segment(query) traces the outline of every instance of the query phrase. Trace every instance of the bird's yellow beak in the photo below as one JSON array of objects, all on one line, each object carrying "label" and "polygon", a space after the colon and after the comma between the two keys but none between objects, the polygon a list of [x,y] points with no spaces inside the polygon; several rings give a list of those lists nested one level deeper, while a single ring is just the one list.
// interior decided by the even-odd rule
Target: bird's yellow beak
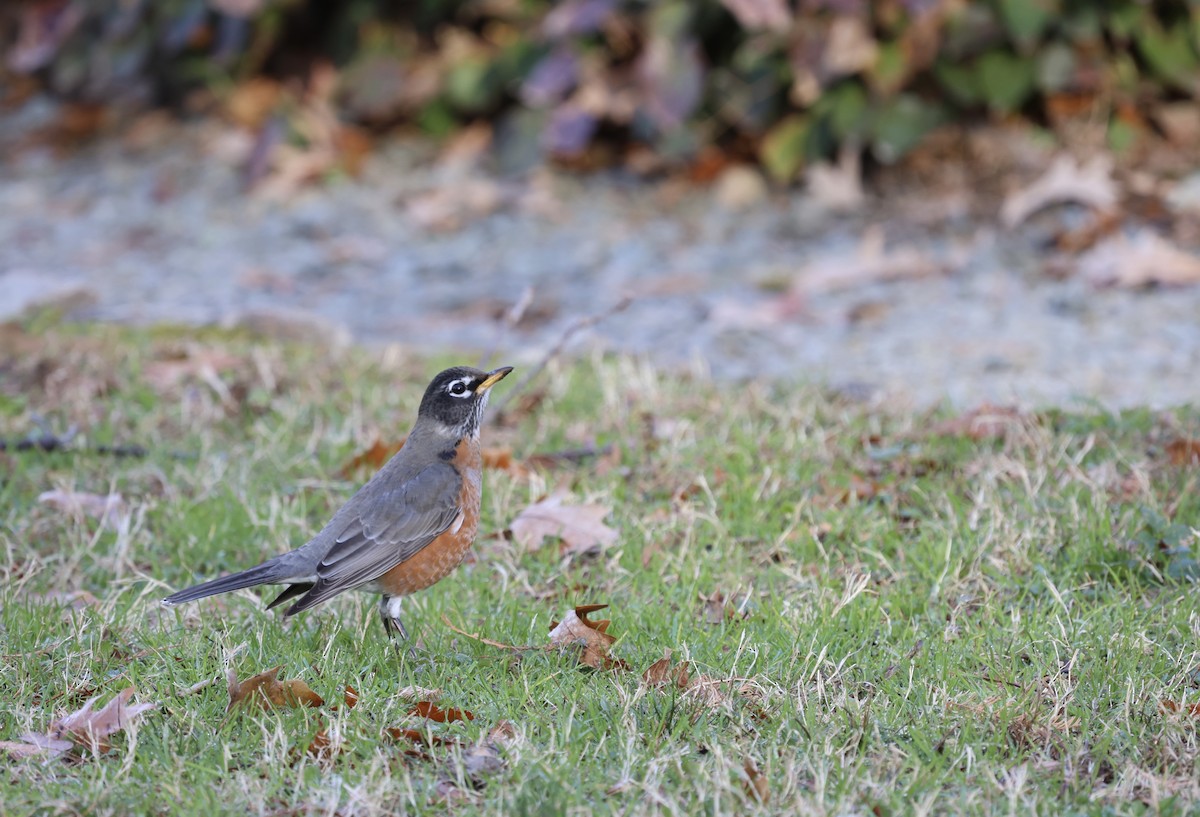
[{"label": "bird's yellow beak", "polygon": [[514,368],[510,366],[504,366],[496,369],[488,373],[487,377],[476,387],[475,394],[481,394],[487,391],[494,385],[510,373]]}]

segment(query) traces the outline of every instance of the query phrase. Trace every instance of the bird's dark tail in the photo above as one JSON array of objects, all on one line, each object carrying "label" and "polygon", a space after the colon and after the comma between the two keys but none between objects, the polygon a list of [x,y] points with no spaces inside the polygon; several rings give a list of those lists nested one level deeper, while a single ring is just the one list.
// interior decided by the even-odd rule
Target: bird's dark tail
[{"label": "bird's dark tail", "polygon": [[163,605],[171,606],[215,595],[262,584],[277,582],[280,578],[278,565],[268,562],[254,568],[199,584],[170,595],[162,600]]}]

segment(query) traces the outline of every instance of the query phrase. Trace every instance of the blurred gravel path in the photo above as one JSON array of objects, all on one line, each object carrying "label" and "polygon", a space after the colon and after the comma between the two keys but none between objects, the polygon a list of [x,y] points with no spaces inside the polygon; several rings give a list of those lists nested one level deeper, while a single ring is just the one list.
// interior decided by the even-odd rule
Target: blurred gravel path
[{"label": "blurred gravel path", "polygon": [[[745,189],[746,207],[727,206],[739,193],[606,176],[543,175],[517,182],[500,182],[471,170],[433,164],[427,148],[400,143],[375,152],[362,179],[305,189],[282,205],[244,195],[232,155],[242,148],[194,127],[169,130],[150,145],[114,139],[61,158],[25,149],[0,163],[0,318],[31,301],[73,291],[91,303],[74,310],[82,316],[124,322],[268,322],[285,331],[317,332],[371,343],[396,342],[424,351],[460,347],[475,354],[500,339],[507,359],[534,360],[578,317],[602,310],[627,293],[635,297],[627,310],[582,333],[571,349],[595,345],[645,354],[660,365],[702,367],[721,380],[755,376],[814,380],[861,395],[923,406],[941,402],[1045,404],[1172,405],[1200,399],[1200,288],[1138,292],[1099,290],[1082,281],[1047,278],[1037,249],[1048,233],[1038,220],[1015,235],[984,229],[943,200],[878,201],[851,217],[828,215],[802,194],[766,196]],[[867,283],[781,298],[776,288],[850,267],[871,224],[881,225],[890,255],[912,254],[927,276],[893,283]],[[530,286],[534,296],[522,325],[504,334],[499,317]]]}]

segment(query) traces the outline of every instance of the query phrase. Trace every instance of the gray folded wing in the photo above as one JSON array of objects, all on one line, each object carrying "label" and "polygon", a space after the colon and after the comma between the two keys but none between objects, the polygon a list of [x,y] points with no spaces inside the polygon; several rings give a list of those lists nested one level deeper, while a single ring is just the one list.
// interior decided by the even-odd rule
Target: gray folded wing
[{"label": "gray folded wing", "polygon": [[341,592],[377,578],[418,552],[450,527],[460,512],[461,477],[452,467],[442,461],[428,466],[407,481],[395,486],[381,487],[355,498],[357,507],[348,508],[344,526],[315,571],[317,579],[310,591],[287,611],[287,616],[307,609]]}]

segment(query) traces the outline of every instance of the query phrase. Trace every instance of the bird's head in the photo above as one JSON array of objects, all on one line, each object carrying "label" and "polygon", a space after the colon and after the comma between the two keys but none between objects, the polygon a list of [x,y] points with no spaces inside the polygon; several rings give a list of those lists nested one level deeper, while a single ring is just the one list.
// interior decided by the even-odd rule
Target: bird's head
[{"label": "bird's head", "polygon": [[478,431],[483,411],[487,403],[490,389],[512,371],[512,367],[501,367],[488,372],[470,367],[461,366],[448,369],[435,376],[423,396],[418,413],[418,420],[435,424],[448,435],[458,439],[475,435]]}]

